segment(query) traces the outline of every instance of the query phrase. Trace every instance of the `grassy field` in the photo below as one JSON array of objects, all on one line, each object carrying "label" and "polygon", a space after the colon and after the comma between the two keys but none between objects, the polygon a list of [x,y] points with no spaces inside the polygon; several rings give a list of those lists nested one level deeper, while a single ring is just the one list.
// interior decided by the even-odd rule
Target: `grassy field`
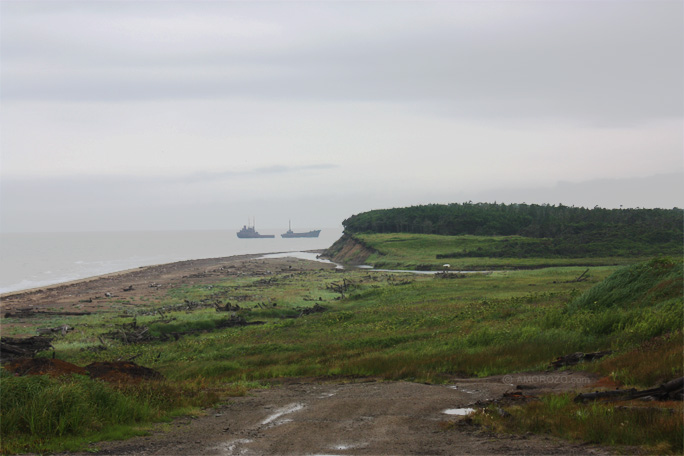
[{"label": "grassy field", "polygon": [[[371,377],[441,383],[455,375],[480,376],[545,369],[555,357],[579,351],[614,350],[615,355],[583,367],[630,386],[649,387],[682,375],[682,262],[661,258],[622,267],[611,265],[614,259],[591,259],[598,263],[579,281],[588,264],[446,276],[380,272],[357,269],[296,272],[259,277],[227,279],[209,286],[185,286],[169,291],[162,300],[129,309],[127,315],[71,317],[67,322],[76,329],[54,342],[57,358],[83,366],[93,361],[135,358],[136,363],[159,370],[168,380],[131,387],[110,387],[86,378],[57,379],[2,376],[2,449],[4,453],[77,448],[88,440],[136,434],[145,423],[196,410],[231,394],[242,394],[270,379],[288,377]],[[437,252],[451,251],[458,245],[474,248],[488,239],[469,236],[457,239],[425,235],[378,235],[363,237],[393,265],[405,267],[433,262]],[[206,306],[188,310],[185,301],[234,302],[240,296],[238,316],[266,324],[220,329],[230,314]],[[146,325],[158,340],[139,344],[125,344],[103,335],[135,320],[137,326]],[[681,423],[668,421],[668,438],[637,441],[612,437],[602,443],[656,445],[664,451],[681,451],[681,444],[671,435],[682,430]],[[83,408],[98,409],[111,403],[119,415],[89,418],[94,426],[81,426],[77,420]],[[553,432],[553,424],[506,429],[511,432]],[[532,265],[515,258],[503,259],[501,265],[540,266],[544,258]],[[573,438],[592,440],[584,435],[592,426],[578,426]],[[41,417],[62,413],[47,420],[60,425],[41,424]],[[306,313],[315,305],[323,306],[326,311]],[[543,412],[520,410],[515,413],[539,415]],[[104,341],[107,350],[90,350]],[[64,402],[55,403],[56,393]],[[378,266],[376,257],[368,260]],[[491,269],[494,263],[481,263]],[[652,426],[663,426],[657,419]]]},{"label": "grassy field", "polygon": [[[449,264],[451,270],[461,270],[516,269],[567,266],[605,266],[624,265],[648,258],[619,256],[609,257],[572,258],[533,256],[502,256],[511,245],[526,246],[530,251],[542,245],[549,240],[516,236],[476,236],[472,235],[456,236],[426,235],[399,233],[389,234],[355,234],[354,237],[373,249],[379,251],[368,258],[367,263],[379,268],[396,269],[410,269],[442,270],[444,264]],[[488,252],[494,256],[485,256]],[[469,251],[474,256],[468,256]]]},{"label": "grassy field", "polygon": [[[524,272],[506,272],[472,275],[462,278],[442,279],[431,276],[356,271],[303,274],[273,281],[279,286],[259,287],[244,284],[238,292],[246,294],[258,293],[259,302],[276,302],[277,306],[240,311],[249,320],[267,321],[266,325],[196,334],[172,342],[137,345],[117,345],[110,348],[109,355],[124,358],[136,356],[139,363],[156,368],[175,379],[218,378],[222,381],[255,380],[285,376],[376,375],[390,379],[413,379],[434,381],[442,374],[486,375],[514,370],[540,368],[553,357],[575,349],[594,350],[625,342],[611,335],[584,339],[579,345],[571,328],[567,337],[558,337],[556,327],[546,336],[540,331],[548,322],[549,312],[610,273],[610,268],[596,268],[589,281],[580,284],[570,282],[584,271],[580,268],[559,268]],[[149,324],[153,332],[160,333],[199,328],[210,329],[225,316],[211,308],[188,313],[184,312],[166,313],[176,319],[170,323],[154,323],[160,316],[137,317],[138,325]],[[100,354],[80,351],[84,342],[96,345],[97,323],[89,324],[90,337],[70,332],[56,348],[66,361],[82,363],[97,359]],[[514,351],[525,345],[545,347],[516,361],[503,359],[495,348],[506,345]],[[344,300],[324,287],[343,279],[352,284]],[[329,311],[300,318],[289,318],[315,303],[321,303]],[[187,295],[199,300],[205,290],[215,295],[216,287],[210,290],[186,289]]]}]

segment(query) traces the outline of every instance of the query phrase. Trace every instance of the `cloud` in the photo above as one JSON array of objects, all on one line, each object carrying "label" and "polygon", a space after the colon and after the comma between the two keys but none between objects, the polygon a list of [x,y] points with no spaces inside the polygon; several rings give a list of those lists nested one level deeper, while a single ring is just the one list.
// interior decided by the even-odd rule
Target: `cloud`
[{"label": "cloud", "polygon": [[243,171],[204,172],[168,177],[161,177],[157,179],[164,182],[188,183],[199,182],[221,181],[228,179],[244,177],[254,178],[299,173],[310,171],[332,170],[340,167],[335,164],[330,164],[325,163],[300,166],[294,166],[276,165],[261,167]]},{"label": "cloud", "polygon": [[603,123],[627,123],[682,115],[684,43],[681,39],[683,6],[678,2],[548,2],[473,5],[467,2],[441,3],[298,3],[296,10],[291,4],[245,5],[228,2],[168,6],[166,2],[116,3],[121,8],[96,4],[32,14],[12,2],[5,8],[16,21],[6,21],[3,36],[3,95],[6,99],[111,102],[195,99],[203,100],[232,99],[374,102],[407,104],[443,115],[476,118],[556,118]]},{"label": "cloud", "polygon": [[[312,208],[335,221],[351,212],[387,206],[458,200],[481,190],[500,202],[506,190],[529,202],[534,195],[555,195],[554,182],[638,178],[682,169],[682,128],[684,85],[683,3],[679,2],[519,2],[295,2],[39,1],[0,1],[2,197],[3,228],[86,220],[91,227],[216,226],[219,219],[260,214],[251,207],[282,213]],[[607,192],[597,185],[581,204],[605,204]],[[640,182],[633,182],[652,203],[658,199]],[[636,192],[623,191],[628,201],[643,205]],[[667,192],[660,193],[660,202],[672,201]]]},{"label": "cloud", "polygon": [[684,173],[678,172],[635,178],[611,179],[597,179],[581,182],[574,182],[562,181],[547,187],[534,187],[504,188],[478,192],[470,194],[469,198],[478,201],[490,202],[495,201],[507,203],[550,204],[559,204],[572,205],[592,208],[596,206],[608,208],[617,208],[621,207],[630,208],[638,207],[647,208],[684,208]]},{"label": "cloud", "polygon": [[201,183],[212,183],[236,180],[249,180],[275,176],[288,176],[298,178],[303,178],[302,174],[337,169],[339,165],[327,163],[296,166],[274,165],[244,170],[211,171],[170,175],[82,175],[39,177],[4,177],[2,183],[3,191],[5,198],[14,198],[24,193],[31,188],[36,190],[29,192],[37,196],[42,194],[48,198],[55,195],[55,191],[67,199],[74,197],[79,193],[83,193],[89,187],[100,189],[108,188],[116,190],[146,187],[151,188],[158,186],[181,184],[185,185]]}]

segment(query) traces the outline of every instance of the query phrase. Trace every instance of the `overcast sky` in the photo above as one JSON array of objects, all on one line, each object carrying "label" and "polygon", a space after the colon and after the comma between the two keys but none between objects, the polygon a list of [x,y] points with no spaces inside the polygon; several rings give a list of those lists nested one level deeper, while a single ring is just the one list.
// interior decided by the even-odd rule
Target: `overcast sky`
[{"label": "overcast sky", "polygon": [[364,210],[435,202],[498,201],[613,207],[684,207],[684,10],[682,1],[281,1],[0,1],[1,50],[0,109],[1,135],[0,230],[13,231],[176,229],[237,229],[253,215],[261,227],[286,227],[289,218],[299,228],[338,226],[344,218]]}]

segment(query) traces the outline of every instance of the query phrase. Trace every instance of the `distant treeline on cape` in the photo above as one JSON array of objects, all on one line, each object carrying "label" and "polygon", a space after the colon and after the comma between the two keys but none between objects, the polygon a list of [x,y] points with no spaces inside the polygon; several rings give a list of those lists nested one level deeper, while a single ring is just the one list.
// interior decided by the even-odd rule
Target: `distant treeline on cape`
[{"label": "distant treeline on cape", "polygon": [[[469,203],[435,204],[369,211],[355,215],[343,221],[345,232],[349,234],[372,233],[413,233],[447,235],[480,235],[521,236],[529,238],[547,238],[548,242],[533,244],[544,250],[536,254],[551,254],[567,256],[639,254],[672,254],[681,253],[684,236],[684,211],[678,208],[668,209],[607,209],[596,207],[592,209],[581,207],[558,205]],[[533,245],[511,242],[505,252],[464,252],[447,254],[443,257],[468,255],[473,256],[511,255],[529,256],[535,252],[528,251]]]}]

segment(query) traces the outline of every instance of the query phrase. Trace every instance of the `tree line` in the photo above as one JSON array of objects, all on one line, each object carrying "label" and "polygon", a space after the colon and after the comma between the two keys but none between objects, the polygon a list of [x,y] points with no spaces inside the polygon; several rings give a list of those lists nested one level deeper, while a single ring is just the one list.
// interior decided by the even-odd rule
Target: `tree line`
[{"label": "tree line", "polygon": [[[684,237],[684,211],[678,208],[668,209],[647,209],[637,208],[621,209],[589,208],[559,205],[476,203],[462,203],[421,205],[412,207],[374,210],[355,215],[342,222],[346,233],[410,233],[452,235],[517,235],[530,238],[543,238],[552,239],[546,247],[560,255],[586,255],[588,246],[593,246],[596,254],[605,254],[611,251],[626,253],[672,253],[681,251]],[[531,245],[509,245],[509,249],[514,250],[531,248]]]}]

